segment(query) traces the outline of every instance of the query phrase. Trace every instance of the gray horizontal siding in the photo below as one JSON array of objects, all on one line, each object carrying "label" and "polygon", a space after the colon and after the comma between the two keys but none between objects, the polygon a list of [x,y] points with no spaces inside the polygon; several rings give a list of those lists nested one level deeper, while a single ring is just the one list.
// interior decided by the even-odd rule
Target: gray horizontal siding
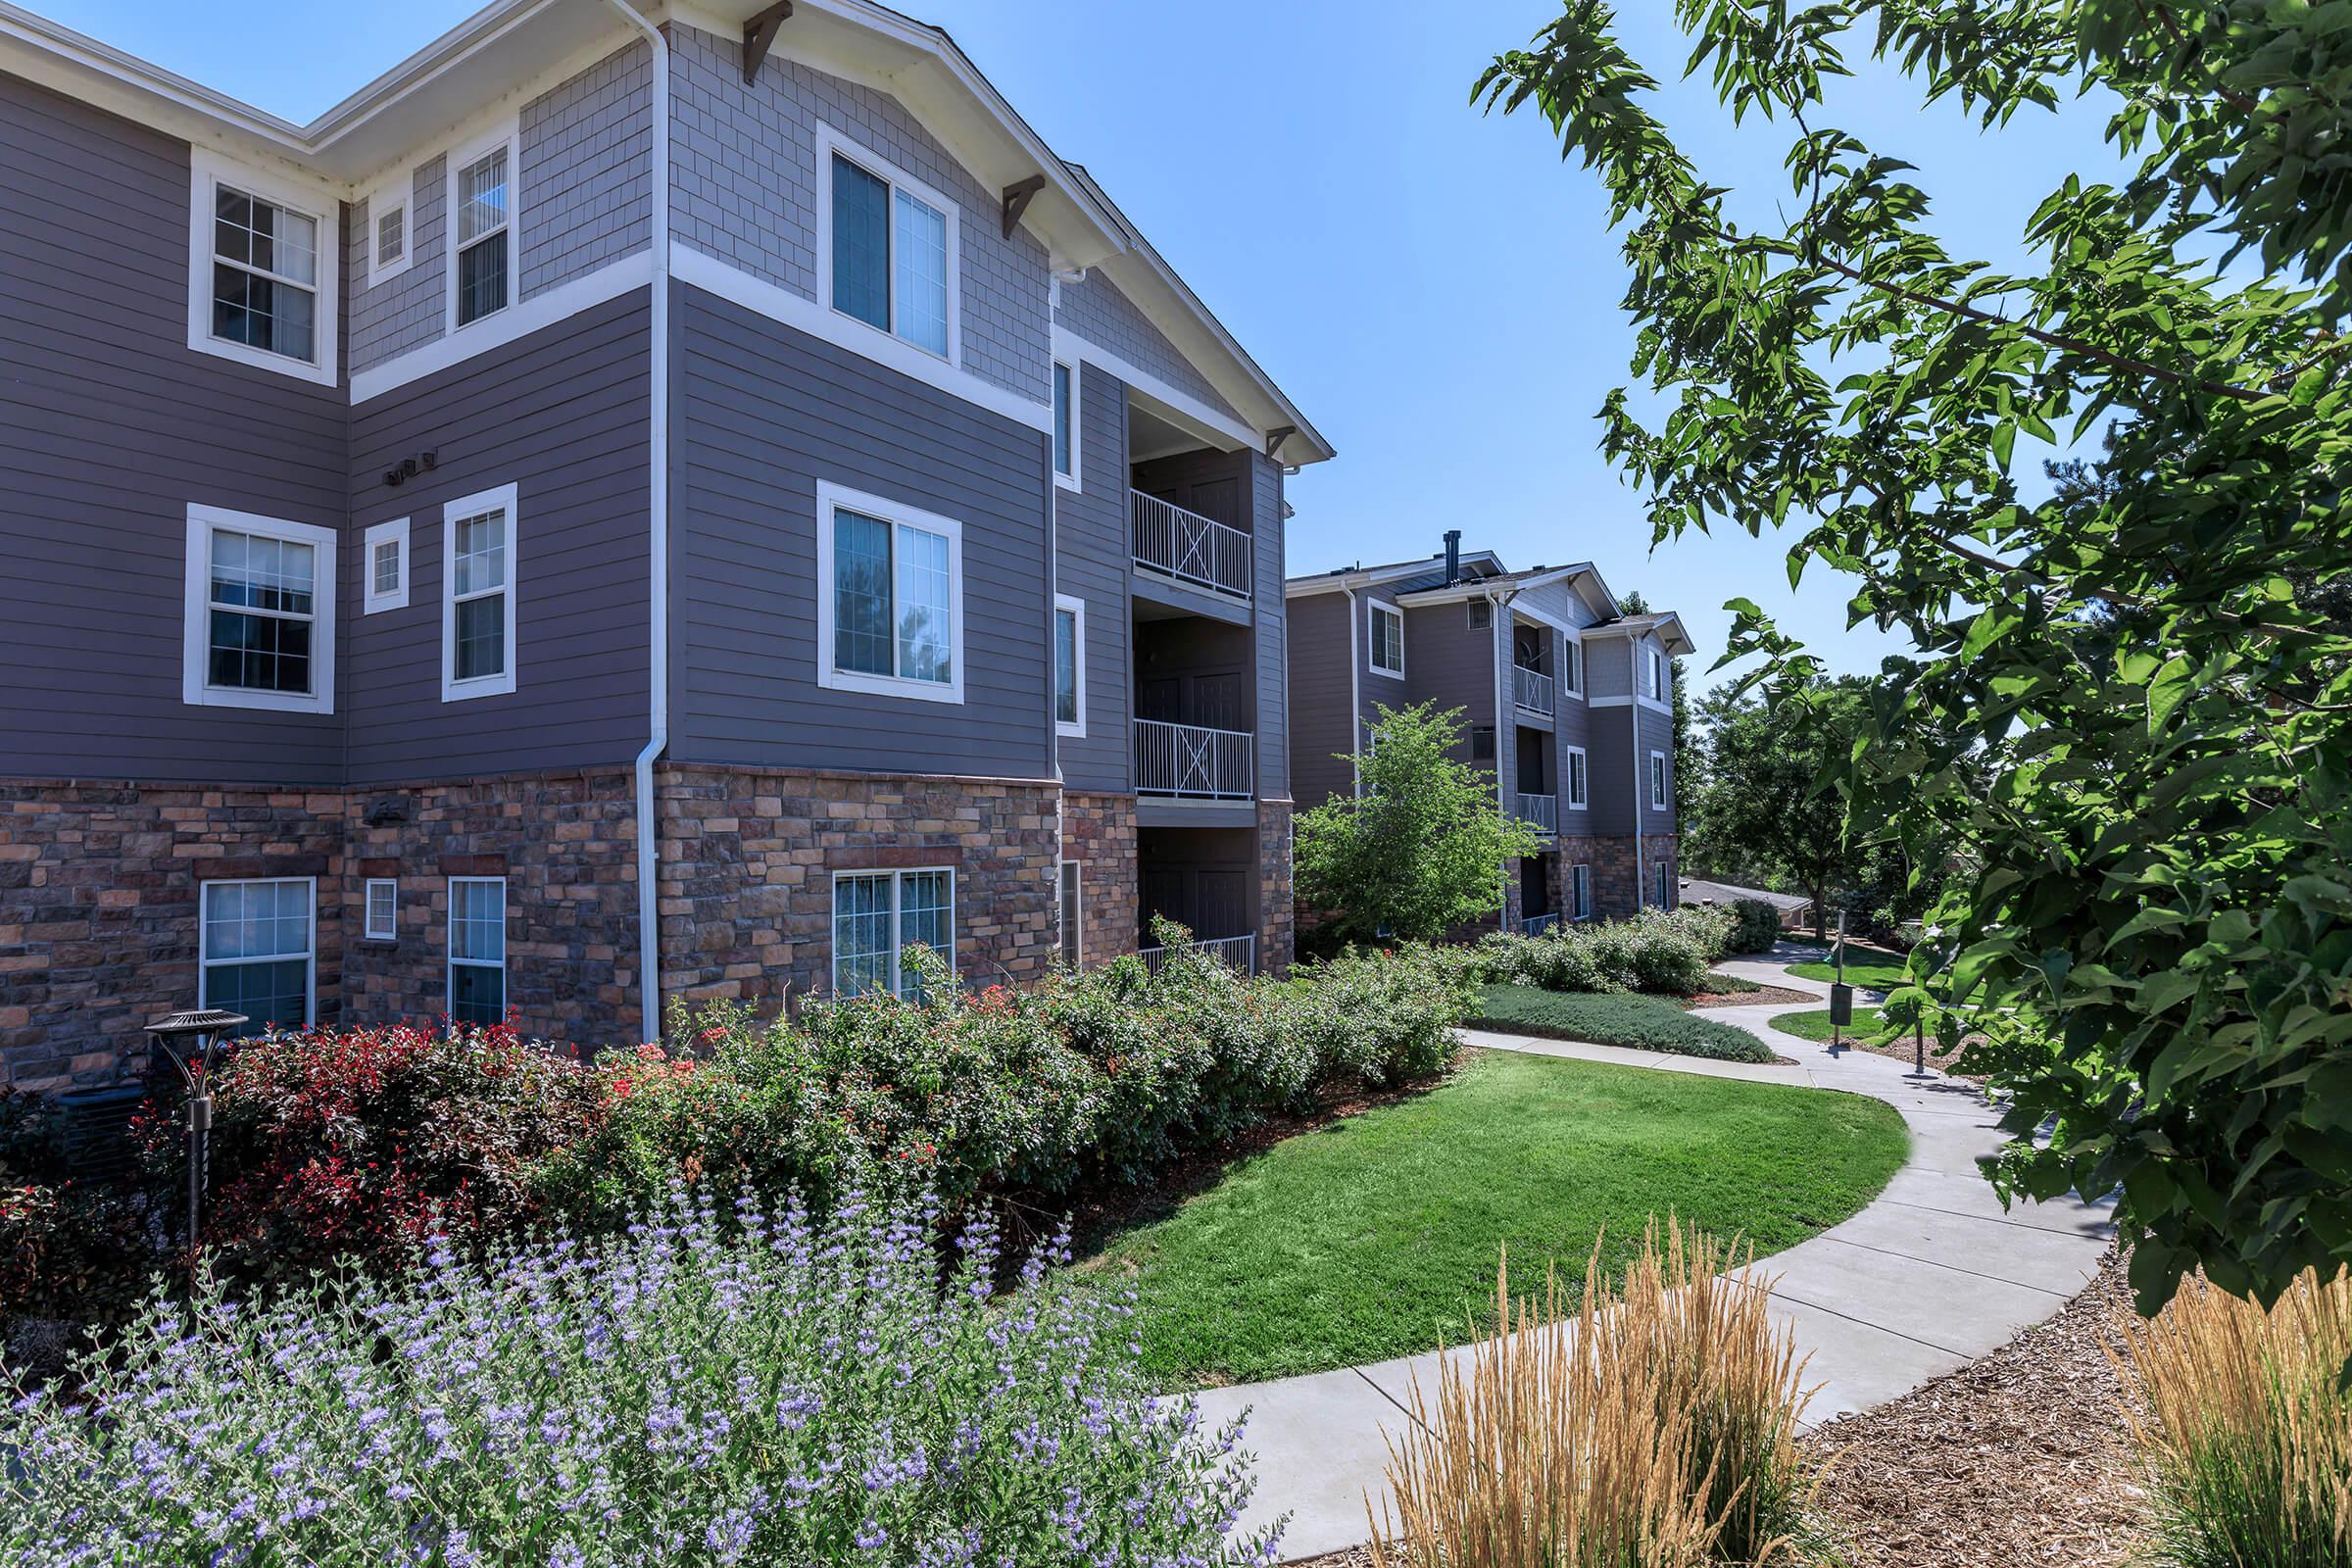
[{"label": "gray horizontal siding", "polygon": [[1098,269],[1082,280],[1061,282],[1054,321],[1058,325],[1229,417],[1240,419],[1239,414],[1128,297]]},{"label": "gray horizontal siding", "polygon": [[[351,420],[351,559],[345,599],[350,778],[360,785],[416,777],[614,763],[632,758],[647,734],[649,604],[647,588],[649,322],[645,292],[637,291],[361,406]],[[518,485],[515,525],[516,689],[513,694],[443,703],[440,696],[446,502],[511,482]],[[405,515],[411,519],[412,583],[406,609],[362,615],[359,542],[368,524]],[[437,467],[396,488],[381,483],[384,468],[427,448],[437,452]]]},{"label": "gray horizontal siding", "polygon": [[[673,758],[680,761],[832,767],[888,772],[1041,777],[1051,768],[1049,572],[1044,540],[1050,463],[1044,435],[696,289],[679,290],[673,501]],[[815,485],[820,479],[900,500],[961,521],[964,591],[964,702],[958,706],[830,690],[816,685]]]},{"label": "gray horizontal siding", "polygon": [[1064,783],[1077,790],[1121,792],[1132,788],[1132,704],[1130,561],[1125,386],[1107,372],[1088,365],[1079,370],[1080,490],[1054,489],[1057,590],[1087,601],[1087,735],[1057,741]]},{"label": "gray horizontal siding", "polygon": [[[1675,776],[1671,714],[1637,706],[1635,710],[1640,716],[1642,752],[1641,756],[1642,781],[1640,797],[1643,832],[1648,833],[1672,833],[1676,831],[1677,815],[1676,811],[1678,781]],[[1667,760],[1669,808],[1664,810],[1649,809],[1648,755],[1652,750],[1664,753]]]},{"label": "gray horizontal siding", "polygon": [[1250,454],[1253,519],[1255,665],[1257,682],[1258,796],[1270,799],[1289,798],[1291,792],[1287,610],[1281,587],[1284,577],[1283,475],[1280,467],[1260,455]]},{"label": "gray horizontal siding", "polygon": [[13,673],[0,690],[0,770],[20,776],[61,775],[303,784],[332,782],[342,760],[340,717],[190,707],[181,702],[186,507],[195,501],[328,527],[342,523],[342,393],[187,349],[188,152],[185,145],[9,75],[0,78],[0,521],[12,566],[0,576],[0,659]]},{"label": "gray horizontal siding", "polygon": [[1291,784],[1299,807],[1316,806],[1334,796],[1353,793],[1353,772],[1344,758],[1356,749],[1349,710],[1353,694],[1349,676],[1349,600],[1345,592],[1329,592],[1289,600],[1286,612]]}]

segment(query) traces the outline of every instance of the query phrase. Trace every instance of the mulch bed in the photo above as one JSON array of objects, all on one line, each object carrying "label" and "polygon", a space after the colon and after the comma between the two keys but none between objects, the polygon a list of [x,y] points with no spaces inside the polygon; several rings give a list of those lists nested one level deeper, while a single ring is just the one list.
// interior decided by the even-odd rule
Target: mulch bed
[{"label": "mulch bed", "polygon": [[1849,1568],[2114,1568],[2145,1540],[2137,1521],[2140,1497],[2124,1446],[2123,1391],[2106,1351],[2123,1348],[2115,1324],[2131,1305],[2122,1261],[2111,1251],[2096,1279],[2052,1320],[2026,1330],[1989,1355],[1884,1407],[1827,1424],[1804,1442],[1809,1457],[1831,1463],[1821,1497],[1823,1511],[1846,1541]]},{"label": "mulch bed", "polygon": [[[2097,1278],[2053,1319],[2024,1331],[1993,1353],[1883,1407],[1827,1424],[1803,1442],[1808,1459],[1830,1465],[1819,1498],[1821,1512],[1838,1535],[1845,1568],[2121,1568],[2145,1542],[2121,1412],[2123,1391],[2105,1350],[2122,1347],[2114,1325],[2131,1306],[2122,1261],[2111,1251]],[[1367,1547],[1311,1558],[1307,1568],[1371,1568]]]},{"label": "mulch bed", "polygon": [[1771,986],[1760,986],[1753,990],[1723,993],[1703,992],[1685,998],[1665,998],[1676,1005],[1689,1009],[1752,1005],[1773,1005],[1787,1009],[1814,1004],[1826,1004],[1826,1000],[1811,993]]}]

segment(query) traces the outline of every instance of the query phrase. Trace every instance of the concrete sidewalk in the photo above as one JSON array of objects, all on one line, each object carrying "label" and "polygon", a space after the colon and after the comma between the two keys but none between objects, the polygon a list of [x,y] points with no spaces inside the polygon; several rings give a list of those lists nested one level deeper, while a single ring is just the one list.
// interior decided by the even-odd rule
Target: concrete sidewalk
[{"label": "concrete sidewalk", "polygon": [[[1774,1318],[1788,1326],[1816,1393],[1806,1414],[1815,1423],[1887,1401],[1994,1349],[2021,1329],[2050,1316],[2091,1277],[2113,1231],[2106,1206],[2070,1200],[2003,1209],[1979,1167],[2002,1143],[1996,1115],[1973,1087],[1931,1070],[1923,1080],[1898,1061],[1855,1051],[1834,1059],[1822,1045],[1773,1031],[1768,1019],[1790,1008],[1785,1004],[1705,1009],[1701,1015],[1749,1029],[1796,1066],[1759,1066],[1464,1030],[1471,1046],[1868,1095],[1894,1105],[1912,1133],[1911,1156],[1877,1200],[1848,1220],[1760,1263],[1775,1276]],[[1366,1495],[1379,1507],[1387,1496],[1384,1430],[1405,1422],[1413,1377],[1434,1394],[1440,1355],[1433,1352],[1388,1362],[1202,1393],[1202,1415],[1213,1424],[1250,1409],[1244,1447],[1255,1454],[1259,1493],[1243,1525],[1251,1529],[1292,1514],[1282,1552],[1291,1560],[1340,1549],[1367,1540]],[[1720,963],[1720,970],[1827,997],[1828,986],[1788,976],[1779,962],[1750,960]]]}]

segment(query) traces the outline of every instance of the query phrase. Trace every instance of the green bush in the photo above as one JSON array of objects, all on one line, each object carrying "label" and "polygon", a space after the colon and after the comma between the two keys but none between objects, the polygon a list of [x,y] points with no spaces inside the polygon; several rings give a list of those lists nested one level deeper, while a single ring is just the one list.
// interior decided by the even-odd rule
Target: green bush
[{"label": "green bush", "polygon": [[1776,1059],[1760,1038],[1737,1027],[1697,1017],[1659,1000],[1635,996],[1562,993],[1514,985],[1489,985],[1481,994],[1477,1026],[1508,1032],[1641,1049],[1739,1062],[1767,1063]]},{"label": "green bush", "polygon": [[1685,906],[1671,911],[1646,910],[1632,921],[1557,925],[1538,936],[1492,932],[1477,945],[1470,977],[1482,983],[1523,985],[1560,992],[1610,993],[1628,991],[1686,996],[1704,991],[1710,965],[1725,954],[1736,920],[1731,911],[1708,906]]},{"label": "green bush", "polygon": [[151,1206],[135,1189],[77,1181],[69,1171],[63,1107],[52,1098],[0,1087],[0,1327],[26,1318],[85,1321],[122,1316],[143,1296],[149,1272],[163,1254],[149,1224]]},{"label": "green bush", "polygon": [[1762,900],[1740,899],[1731,906],[1735,923],[1728,945],[1728,953],[1743,955],[1768,952],[1778,942],[1782,928],[1781,912],[1772,905]]}]

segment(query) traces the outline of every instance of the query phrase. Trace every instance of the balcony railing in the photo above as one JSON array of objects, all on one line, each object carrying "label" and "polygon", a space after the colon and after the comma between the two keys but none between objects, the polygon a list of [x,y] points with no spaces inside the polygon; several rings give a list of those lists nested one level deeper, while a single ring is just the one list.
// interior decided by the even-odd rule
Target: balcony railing
[{"label": "balcony railing", "polygon": [[1516,815],[1544,833],[1556,834],[1558,827],[1558,803],[1555,795],[1521,792],[1516,796]]},{"label": "balcony railing", "polygon": [[1140,794],[1212,800],[1248,800],[1253,797],[1254,734],[1247,732],[1140,719],[1134,721],[1136,787]]},{"label": "balcony railing", "polygon": [[1531,937],[1540,935],[1555,927],[1559,921],[1559,914],[1555,911],[1527,916],[1521,920],[1523,933]]},{"label": "balcony railing", "polygon": [[1130,490],[1136,564],[1205,590],[1247,600],[1252,596],[1251,535],[1142,492]]},{"label": "balcony railing", "polygon": [[[1254,935],[1243,935],[1216,939],[1197,939],[1191,946],[1226,963],[1245,975],[1254,975]],[[1168,955],[1175,950],[1154,947],[1141,950],[1140,955],[1150,972],[1157,973],[1167,960]]]},{"label": "balcony railing", "polygon": [[1516,707],[1541,714],[1549,715],[1555,713],[1555,686],[1552,678],[1543,672],[1514,664],[1512,671]]}]

